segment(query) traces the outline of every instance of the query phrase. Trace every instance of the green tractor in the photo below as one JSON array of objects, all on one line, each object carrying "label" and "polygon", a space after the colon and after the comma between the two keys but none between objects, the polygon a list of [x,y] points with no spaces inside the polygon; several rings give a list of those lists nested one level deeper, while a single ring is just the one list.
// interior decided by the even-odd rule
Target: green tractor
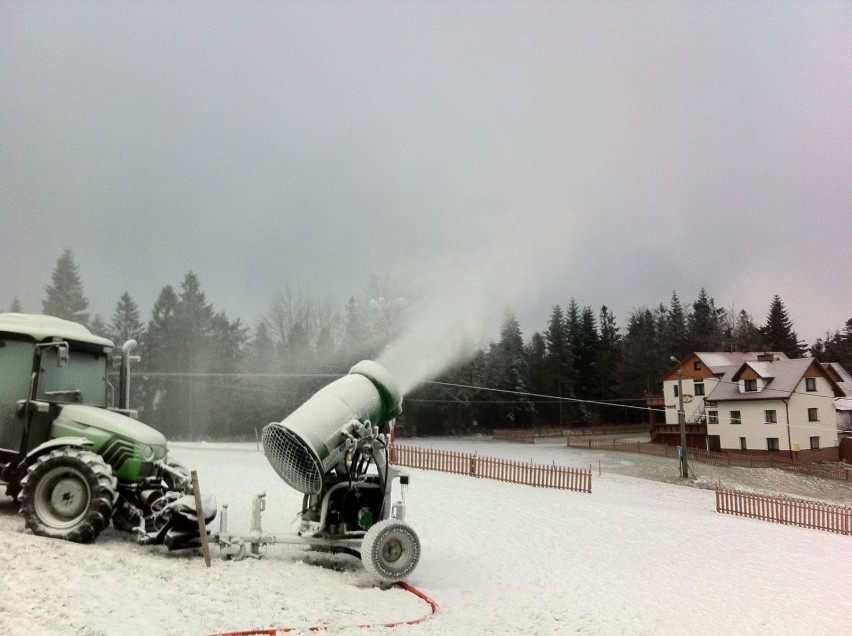
[{"label": "green tractor", "polygon": [[[93,541],[111,522],[117,530],[138,532],[140,541],[166,543],[169,548],[194,547],[199,539],[189,474],[185,467],[169,459],[166,439],[161,433],[135,419],[137,412],[129,408],[129,365],[136,342],[130,339],[121,349],[118,407],[113,407],[117,393],[107,377],[113,362],[114,343],[73,322],[43,315],[0,313],[0,483],[5,484],[6,495],[19,500],[27,528],[37,535],[85,543]],[[195,525],[195,531],[186,532],[193,524],[184,523],[179,541],[169,545],[170,515],[179,499],[184,512]],[[203,504],[206,522],[215,517],[215,504]]]}]

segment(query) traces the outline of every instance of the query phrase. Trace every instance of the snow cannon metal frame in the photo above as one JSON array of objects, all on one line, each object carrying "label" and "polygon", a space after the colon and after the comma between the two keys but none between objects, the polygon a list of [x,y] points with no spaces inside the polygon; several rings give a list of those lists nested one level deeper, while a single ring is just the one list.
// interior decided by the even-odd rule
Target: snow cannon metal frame
[{"label": "snow cannon metal frame", "polygon": [[[360,557],[367,571],[383,582],[395,582],[403,579],[414,570],[420,558],[420,542],[416,533],[405,521],[405,496],[409,476],[389,464],[390,433],[395,419],[402,411],[402,395],[394,379],[385,368],[373,361],[361,361],[349,373],[321,389],[284,420],[266,425],[262,435],[264,452],[274,470],[291,487],[304,494],[299,535],[290,538],[264,534],[261,527],[261,513],[265,508],[265,493],[256,496],[253,505],[251,533],[246,539],[227,534],[227,506],[223,507],[218,543],[227,557],[259,556],[260,546],[272,543],[298,543],[318,550],[349,553]],[[392,504],[392,484],[398,478],[401,499]]]}]

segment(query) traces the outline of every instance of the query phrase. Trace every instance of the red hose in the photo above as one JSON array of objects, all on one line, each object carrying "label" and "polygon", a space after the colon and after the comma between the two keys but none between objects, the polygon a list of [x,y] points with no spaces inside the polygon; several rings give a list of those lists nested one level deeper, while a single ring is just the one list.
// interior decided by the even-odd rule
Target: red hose
[{"label": "red hose", "polygon": [[[397,582],[397,586],[413,594],[428,603],[430,607],[430,612],[419,618],[380,624],[358,624],[357,627],[366,629],[374,627],[395,627],[403,625],[411,625],[420,623],[429,619],[440,611],[438,604],[432,599],[420,590],[404,582]],[[341,628],[345,626],[320,625],[306,628],[285,627],[281,628],[265,628],[225,632],[209,635],[213,636],[276,636],[280,634],[301,630],[306,630],[312,632],[322,632]]]}]

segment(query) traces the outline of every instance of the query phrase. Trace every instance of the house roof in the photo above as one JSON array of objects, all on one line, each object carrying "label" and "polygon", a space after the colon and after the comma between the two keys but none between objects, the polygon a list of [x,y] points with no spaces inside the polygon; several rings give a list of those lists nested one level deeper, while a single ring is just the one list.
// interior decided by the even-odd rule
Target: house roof
[{"label": "house roof", "polygon": [[[737,368],[745,361],[756,361],[760,358],[769,357],[774,360],[785,360],[789,358],[782,352],[694,352],[681,361],[684,363],[695,358],[699,360],[706,371],[715,376],[722,376],[730,366]],[[657,382],[663,382],[674,377],[680,366],[673,366]],[[691,373],[688,367],[684,366],[685,377],[690,377]]]},{"label": "house roof", "polygon": [[828,371],[833,371],[838,376],[834,378],[837,383],[838,387],[842,392],[844,398],[852,398],[852,376],[840,363],[823,363],[822,366]]},{"label": "house roof", "polygon": [[776,361],[788,360],[788,357],[782,352],[695,352],[694,355],[697,356],[706,367],[715,373],[722,373],[726,367],[735,366],[739,367],[743,363],[747,361],[756,361],[761,357],[771,355]]},{"label": "house roof", "polygon": [[[807,370],[814,364],[820,364],[812,358],[791,359],[787,359],[770,362],[745,362],[738,366],[727,367],[720,381],[706,397],[706,401],[745,401],[789,398],[798,387]],[[741,392],[739,386],[739,378],[746,369],[751,369],[766,381],[761,391]],[[842,393],[835,381],[828,377],[835,390],[835,394]]]}]

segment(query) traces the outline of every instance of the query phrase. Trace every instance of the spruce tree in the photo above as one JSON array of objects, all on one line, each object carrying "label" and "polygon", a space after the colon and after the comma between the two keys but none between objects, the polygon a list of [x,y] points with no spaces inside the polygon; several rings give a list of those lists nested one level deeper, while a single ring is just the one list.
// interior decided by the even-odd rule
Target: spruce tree
[{"label": "spruce tree", "polygon": [[90,320],[89,329],[92,334],[103,337],[109,337],[109,328],[103,318],[97,313],[91,321]]},{"label": "spruce tree", "polygon": [[140,340],[144,331],[144,326],[141,322],[140,315],[137,305],[127,290],[125,291],[119,299],[116,304],[111,323],[108,328],[109,337],[114,341],[117,347],[121,347],[122,344],[131,339]]},{"label": "spruce tree", "polygon": [[88,300],[84,297],[82,284],[74,258],[73,253],[70,249],[65,249],[64,253],[60,256],[52,273],[52,284],[45,286],[46,297],[42,302],[43,313],[49,315],[79,323],[88,326],[89,314],[85,311],[88,306]]},{"label": "spruce tree", "polygon": [[[559,305],[555,305],[552,310],[548,326],[544,334],[546,349],[545,365],[546,373],[545,393],[558,398],[574,398],[577,380],[573,352],[569,335],[567,322],[562,309]],[[555,404],[548,414],[553,421],[560,426],[567,425],[571,420],[571,409],[560,399],[559,403]]]},{"label": "spruce tree", "polygon": [[680,360],[690,353],[687,329],[687,320],[686,315],[678,295],[673,290],[668,311],[666,317],[665,333],[664,337],[667,342],[668,349]]},{"label": "spruce tree", "polygon": [[692,304],[692,311],[689,315],[687,321],[689,329],[689,352],[700,351],[709,352],[722,350],[724,343],[722,322],[720,313],[716,308],[713,298],[709,296],[705,289],[701,288],[698,299]]},{"label": "spruce tree", "polygon": [[805,348],[798,338],[783,302],[779,295],[775,295],[771,303],[766,323],[762,329],[762,333],[766,349],[770,351],[779,351],[784,353],[790,358],[799,358],[804,354]]},{"label": "spruce tree", "polygon": [[507,400],[507,406],[502,409],[504,422],[511,427],[523,425],[532,411],[532,406],[527,395],[527,367],[524,352],[524,345],[520,326],[514,314],[506,310],[501,328],[500,341],[491,348],[490,359],[493,374],[491,386],[502,390],[516,392],[516,395],[505,395],[500,399]]}]

